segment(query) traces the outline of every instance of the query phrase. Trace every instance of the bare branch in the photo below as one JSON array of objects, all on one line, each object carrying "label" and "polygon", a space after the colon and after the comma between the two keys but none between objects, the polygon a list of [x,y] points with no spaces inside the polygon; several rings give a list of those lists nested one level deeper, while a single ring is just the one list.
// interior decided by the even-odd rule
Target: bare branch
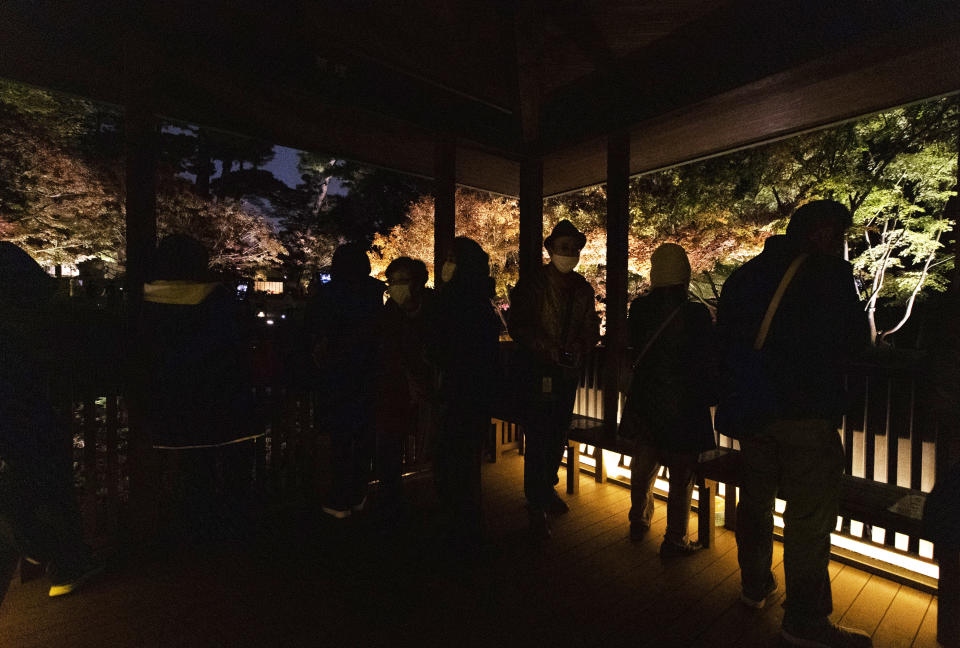
[{"label": "bare branch", "polygon": [[883,333],[880,337],[880,343],[885,342],[887,337],[897,332],[910,318],[915,301],[928,275],[931,265],[936,253],[943,229],[940,229],[937,234],[934,247],[929,254],[923,269],[907,303],[905,313],[897,325]]}]

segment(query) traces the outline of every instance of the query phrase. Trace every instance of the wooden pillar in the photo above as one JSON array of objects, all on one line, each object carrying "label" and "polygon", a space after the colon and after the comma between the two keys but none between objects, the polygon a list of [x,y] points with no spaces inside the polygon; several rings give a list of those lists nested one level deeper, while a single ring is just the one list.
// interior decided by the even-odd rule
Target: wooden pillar
[{"label": "wooden pillar", "polygon": [[139,315],[144,283],[148,266],[157,242],[156,194],[157,186],[157,165],[159,154],[159,138],[157,121],[147,101],[138,97],[132,97],[126,108],[125,123],[125,154],[126,158],[125,179],[126,198],[125,202],[126,218],[126,281],[128,324],[131,331],[134,327]]},{"label": "wooden pillar", "polygon": [[618,381],[618,360],[625,351],[626,343],[628,235],[629,221],[628,198],[630,146],[628,132],[624,130],[609,135],[607,145],[607,215],[606,286],[606,355],[603,373],[605,434],[611,439],[616,431],[619,400]]},{"label": "wooden pillar", "polygon": [[452,247],[455,236],[455,201],[456,179],[456,140],[452,137],[442,137],[437,141],[435,160],[434,217],[434,286],[439,287],[442,266],[447,253]]},{"label": "wooden pillar", "polygon": [[516,35],[519,102],[520,108],[520,126],[523,142],[523,155],[520,168],[519,214],[519,279],[524,280],[543,263],[543,176],[542,153],[540,142],[540,122],[543,70],[543,57],[544,41],[542,0],[520,0],[517,5]]},{"label": "wooden pillar", "polygon": [[935,551],[939,569],[937,624],[937,639],[940,644],[951,647],[960,646],[960,551],[956,546],[951,547],[937,547]]},{"label": "wooden pillar", "polygon": [[521,161],[519,208],[519,275],[521,279],[528,277],[543,263],[543,193],[542,160],[539,156],[531,155]]},{"label": "wooden pillar", "polygon": [[[156,199],[159,150],[159,127],[153,111],[151,53],[142,49],[143,37],[135,26],[131,26],[124,43],[124,67],[121,77],[126,97],[125,117],[125,197],[126,241],[126,323],[128,337],[132,338],[136,331],[142,304],[143,286],[156,247],[157,233]],[[159,505],[159,462],[144,428],[144,414],[132,398],[129,409],[128,466],[129,481],[129,517],[126,529],[127,539],[135,544],[154,535],[157,530]]]}]

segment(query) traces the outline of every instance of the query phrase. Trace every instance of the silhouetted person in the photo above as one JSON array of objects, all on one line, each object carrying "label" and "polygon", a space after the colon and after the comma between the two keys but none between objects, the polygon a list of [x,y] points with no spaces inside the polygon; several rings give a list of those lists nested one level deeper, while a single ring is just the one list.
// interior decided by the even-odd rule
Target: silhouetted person
[{"label": "silhouetted person", "polygon": [[417,433],[422,408],[426,408],[433,389],[434,373],[427,359],[426,344],[432,340],[429,328],[434,295],[425,285],[429,276],[424,262],[406,257],[399,257],[391,262],[386,270],[389,298],[382,312],[380,326],[380,372],[377,393],[377,471],[380,482],[383,508],[395,514],[401,505],[402,450],[404,441]]},{"label": "silhouetted person", "polygon": [[[846,360],[866,347],[867,331],[864,314],[856,293],[851,265],[841,258],[844,232],[852,223],[850,212],[836,201],[819,200],[804,205],[793,214],[785,235],[768,238],[763,252],[733,273],[723,286],[718,313],[718,332],[724,351],[724,369],[731,384],[721,400],[717,416],[719,431],[739,437],[743,467],[737,527],[738,556],[742,577],[742,602],[759,609],[777,588],[771,569],[774,500],[777,495],[788,501],[783,515],[786,595],[782,634],[789,644],[809,646],[870,646],[870,636],[834,626],[829,619],[832,603],[829,573],[830,533],[835,529],[844,456],[838,429],[844,409],[843,367]],[[786,286],[765,337],[762,328],[779,286]]]},{"label": "silhouetted person", "polygon": [[569,509],[554,487],[558,482],[558,471],[565,447],[580,374],[585,358],[599,338],[599,322],[595,309],[593,288],[583,277],[574,271],[587,238],[568,220],[559,222],[543,243],[551,257],[550,263],[537,269],[530,277],[522,278],[511,293],[508,320],[510,335],[520,346],[522,371],[525,377],[527,410],[522,416],[525,427],[524,482],[532,532],[539,537],[550,537],[547,513],[561,514]]},{"label": "silhouetted person", "polygon": [[336,518],[344,518],[364,508],[372,454],[372,417],[375,401],[378,321],[383,304],[384,283],[370,276],[370,263],[364,248],[355,242],[339,246],[333,256],[330,282],[320,286],[310,307],[309,323],[314,359],[319,370],[319,417],[321,425],[329,431],[331,439],[331,465],[332,487],[323,508],[324,512]]},{"label": "silhouetted person", "polygon": [[715,446],[710,406],[715,404],[717,361],[711,317],[706,307],[687,298],[691,272],[687,255],[681,246],[667,242],[656,249],[651,258],[651,292],[632,301],[627,325],[635,373],[621,421],[620,435],[637,440],[631,466],[631,486],[630,535],[633,540],[641,539],[649,529],[654,509],[653,488],[661,463],[669,469],[669,488],[666,534],[660,549],[661,556],[689,555],[702,547],[686,538],[695,470],[699,453]]},{"label": "silhouetted person", "polygon": [[[165,531],[174,533],[174,541],[242,532],[254,457],[253,430],[249,423],[252,413],[244,345],[234,299],[230,291],[210,277],[207,250],[196,240],[181,233],[165,237],[157,246],[149,282],[144,285],[143,305],[133,352],[137,382],[135,392],[150,441],[166,474],[172,481],[173,493],[162,493],[161,509],[166,509]],[[218,465],[222,467],[222,479],[218,479]]]},{"label": "silhouetted person", "polygon": [[90,561],[88,549],[82,542],[80,515],[73,493],[69,432],[60,426],[48,397],[48,378],[43,369],[57,359],[48,352],[52,345],[48,305],[56,284],[26,252],[11,243],[3,241],[0,245],[0,602],[5,594],[18,557],[23,554],[34,562],[50,562],[50,597],[71,593],[102,570]]},{"label": "silhouetted person", "polygon": [[448,549],[469,553],[478,549],[481,541],[481,452],[484,438],[489,429],[492,398],[495,391],[499,360],[499,335],[503,326],[490,301],[494,294],[494,285],[489,273],[489,257],[475,241],[465,237],[457,237],[443,267],[444,282],[440,288],[436,306],[430,351],[439,370],[439,395],[440,423],[435,446],[436,482],[443,512],[443,522]]}]

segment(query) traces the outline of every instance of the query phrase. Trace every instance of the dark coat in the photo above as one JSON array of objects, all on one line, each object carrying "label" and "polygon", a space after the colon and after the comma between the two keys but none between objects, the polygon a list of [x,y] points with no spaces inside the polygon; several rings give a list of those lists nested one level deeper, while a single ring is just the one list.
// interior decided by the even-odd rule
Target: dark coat
[{"label": "dark coat", "polygon": [[439,370],[440,378],[439,401],[446,411],[456,410],[467,415],[488,415],[499,385],[500,366],[499,357],[499,336],[503,326],[489,299],[481,295],[457,291],[456,286],[448,285],[441,290],[434,311],[430,355]]},{"label": "dark coat", "polygon": [[16,465],[19,471],[52,483],[62,479],[69,474],[69,432],[58,420],[50,399],[50,389],[57,374],[62,372],[63,356],[66,350],[61,347],[62,333],[55,324],[60,314],[49,308],[55,284],[26,252],[9,242],[0,241],[0,460]]},{"label": "dark coat", "polygon": [[384,283],[372,277],[366,276],[354,281],[335,279],[321,287],[309,305],[307,328],[312,342],[320,347],[319,388],[324,404],[325,415],[334,422],[345,418],[355,422],[360,417],[367,417],[372,409],[378,371],[378,330],[383,304]]},{"label": "dark coat", "polygon": [[582,276],[574,272],[563,275],[549,265],[543,265],[527,279],[521,280],[511,292],[507,321],[510,334],[520,347],[520,362],[527,365],[533,380],[540,373],[561,372],[554,359],[559,351],[575,351],[577,366],[566,370],[573,379],[577,378],[587,354],[599,341],[599,319],[597,315],[593,288]]},{"label": "dark coat", "polygon": [[[857,296],[851,265],[839,258],[821,254],[810,254],[800,267],[784,296],[774,319],[761,354],[762,372],[770,393],[766,413],[738,413],[747,418],[755,414],[759,417],[790,419],[816,418],[837,419],[843,414],[845,405],[844,368],[848,361],[866,348],[868,339],[865,315]],[[775,236],[768,239],[763,252],[733,273],[724,284],[718,308],[718,334],[721,346],[722,369],[728,381],[736,379],[736,367],[747,362],[764,315],[786,270],[801,251],[785,237]],[[731,390],[749,388],[743,385],[730,385]]]},{"label": "dark coat", "polygon": [[426,398],[431,392],[434,381],[433,369],[428,361],[426,348],[433,340],[432,326],[434,321],[433,311],[435,304],[433,291],[425,288],[420,309],[410,314],[390,299],[384,306],[380,316],[378,336],[379,340],[379,382],[377,392],[381,407],[402,406],[409,407],[417,397]]},{"label": "dark coat", "polygon": [[245,357],[234,300],[222,285],[187,281],[157,282],[145,285],[145,295],[134,353],[135,392],[147,419],[154,446],[180,447],[223,443],[248,436],[252,433],[250,396]]},{"label": "dark coat", "polygon": [[625,426],[636,425],[635,436],[660,448],[676,452],[699,452],[715,446],[710,407],[716,402],[717,358],[712,321],[708,310],[701,304],[687,300],[685,289],[658,289],[634,300],[630,307],[628,321],[629,342],[634,360],[671,313],[679,307],[679,311],[650,347],[637,366],[622,418]]},{"label": "dark coat", "polygon": [[60,454],[59,450],[66,446],[65,440],[67,433],[59,426],[47,393],[48,382],[42,372],[40,359],[34,352],[44,340],[12,335],[6,327],[0,325],[0,459],[16,464],[23,470],[40,470]]}]

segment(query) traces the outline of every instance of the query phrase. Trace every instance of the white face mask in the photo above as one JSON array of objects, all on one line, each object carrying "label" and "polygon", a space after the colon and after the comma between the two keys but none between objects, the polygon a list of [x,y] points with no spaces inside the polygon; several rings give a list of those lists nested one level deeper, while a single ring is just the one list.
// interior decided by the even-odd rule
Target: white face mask
[{"label": "white face mask", "polygon": [[441,271],[441,278],[444,283],[449,282],[453,278],[456,268],[456,263],[448,261],[445,261],[442,266]]},{"label": "white face mask", "polygon": [[404,284],[399,284],[389,287],[389,294],[390,298],[399,305],[403,305],[409,300],[411,295],[409,286]]},{"label": "white face mask", "polygon": [[551,255],[551,262],[558,271],[562,273],[567,273],[573,270],[578,264],[580,259],[579,255],[573,256]]}]

